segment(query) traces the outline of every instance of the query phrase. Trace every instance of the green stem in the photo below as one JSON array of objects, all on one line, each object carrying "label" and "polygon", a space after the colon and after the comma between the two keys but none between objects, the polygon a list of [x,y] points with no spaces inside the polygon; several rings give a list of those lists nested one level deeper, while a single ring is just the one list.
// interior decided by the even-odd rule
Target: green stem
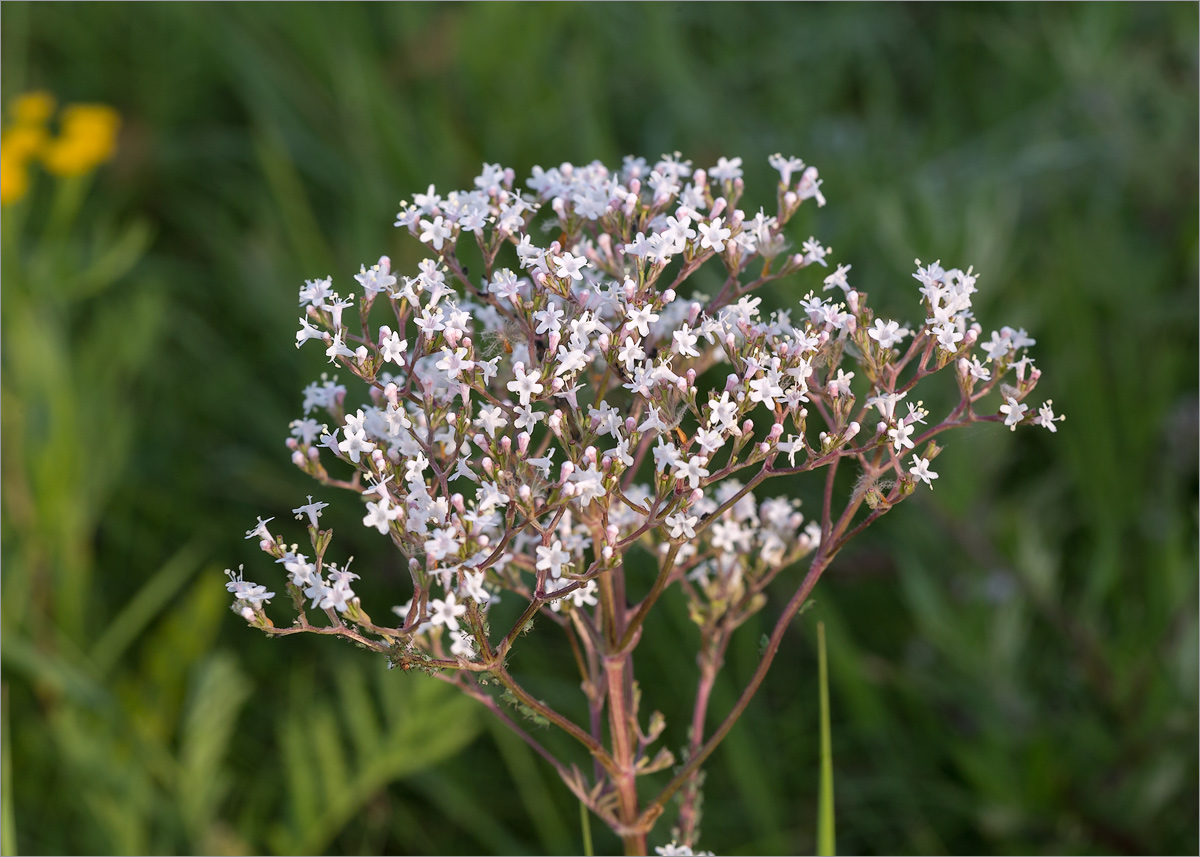
[{"label": "green stem", "polygon": [[590,827],[590,814],[587,806],[581,799],[580,804],[580,814],[583,842],[583,854],[587,857],[593,857],[594,852]]},{"label": "green stem", "polygon": [[833,775],[827,663],[824,622],[818,622],[818,644],[820,699],[820,778],[818,820],[817,853],[823,857],[833,857],[836,853],[835,841]]}]

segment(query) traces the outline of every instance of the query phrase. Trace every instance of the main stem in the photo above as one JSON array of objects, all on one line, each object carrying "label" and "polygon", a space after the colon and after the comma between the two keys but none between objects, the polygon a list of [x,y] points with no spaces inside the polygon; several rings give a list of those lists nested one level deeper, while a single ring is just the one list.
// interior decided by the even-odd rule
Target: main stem
[{"label": "main stem", "polygon": [[[631,740],[629,687],[630,683],[626,674],[628,659],[624,656],[609,657],[604,661],[608,681],[609,721],[613,753],[616,771],[613,780],[618,792],[620,821],[628,829],[639,825],[639,815],[634,752],[634,748]],[[645,855],[647,846],[645,833],[640,831],[622,833],[626,855]]]}]

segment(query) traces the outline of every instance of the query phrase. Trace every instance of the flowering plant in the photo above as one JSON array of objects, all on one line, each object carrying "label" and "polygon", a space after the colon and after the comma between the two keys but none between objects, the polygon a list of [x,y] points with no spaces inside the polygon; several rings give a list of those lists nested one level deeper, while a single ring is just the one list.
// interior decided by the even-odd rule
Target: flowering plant
[{"label": "flowering plant", "polygon": [[[676,153],[654,164],[628,157],[619,171],[596,164],[533,170],[526,194],[514,189],[514,171],[486,164],[471,190],[439,195],[433,186],[403,204],[395,222],[432,251],[413,276],[396,276],[387,257],[356,275],[361,295],[342,298],[328,278],[303,284],[297,347],[316,339],[329,358],[367,385],[368,398],[347,403],[348,388],[326,376],[304,390],[304,417],[290,424],[293,462],[323,485],[351,490],[365,499],[364,524],[388,537],[406,558],[413,591],[390,624],[374,620],[352,588],[359,574],[327,558],[332,533],[318,525],[324,502],[310,502],[292,511],[308,524],[310,549],[284,543],[262,519],[247,533],[284,568],[296,620],[277,627],[263,607],[276,593],[229,572],[235,610],[270,635],[313,633],[343,637],[386,655],[391,665],[430,671],[480,701],[547,759],[578,799],[622,837],[628,853],[645,853],[647,835],[673,795],[681,797],[676,836],[688,850],[698,838],[700,768],[749,703],[819,577],[847,542],[923,484],[933,488],[937,434],[981,420],[1057,428],[1049,401],[1033,412],[1024,402],[1040,378],[1025,350],[1034,343],[1023,330],[1001,328],[984,341],[971,309],[976,273],[917,263],[922,321],[910,326],[875,316],[841,264],[800,301],[800,312],[762,312],[755,289],[815,265],[825,268],[830,250],[812,237],[789,253],[783,228],[806,200],[825,205],[816,168],[776,154],[776,213],[748,216],[737,206],[744,190],[740,157],[696,171]],[[660,713],[643,716],[633,657],[653,605],[674,586],[700,629],[699,676],[689,737],[680,759],[657,745],[666,725]],[[810,562],[767,639],[754,677],[716,730],[706,731],[710,694],[732,632],[766,605],[768,584],[802,557]],[[590,715],[578,724],[527,691],[507,668],[510,654],[539,615],[556,625],[574,656]],[[753,494],[770,477],[825,470],[822,508],[806,523],[795,500]],[[567,732],[591,756],[590,772],[556,755],[510,717],[510,708]],[[913,389],[942,369],[954,374],[961,396],[951,411],[934,424]],[[689,277],[709,262],[724,269],[723,285],[713,296],[679,294]],[[489,608],[504,596],[525,605],[512,626],[498,634],[489,624]],[[658,565],[652,580],[636,581],[627,558],[636,545],[648,549]],[[653,797],[643,801],[637,779],[667,769],[671,776]],[[834,477],[843,462],[859,471],[849,495],[837,496]],[[482,277],[468,274],[467,253],[481,256]],[[982,405],[995,390],[1000,407]]]}]

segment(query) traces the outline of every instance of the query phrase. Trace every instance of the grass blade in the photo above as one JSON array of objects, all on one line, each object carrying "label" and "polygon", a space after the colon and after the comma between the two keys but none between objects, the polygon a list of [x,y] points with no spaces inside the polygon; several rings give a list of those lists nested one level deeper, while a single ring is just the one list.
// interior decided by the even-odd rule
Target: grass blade
[{"label": "grass blade", "polygon": [[820,776],[818,818],[817,853],[823,857],[831,857],[836,854],[834,816],[833,774],[827,665],[824,622],[818,622],[818,643],[820,702]]}]

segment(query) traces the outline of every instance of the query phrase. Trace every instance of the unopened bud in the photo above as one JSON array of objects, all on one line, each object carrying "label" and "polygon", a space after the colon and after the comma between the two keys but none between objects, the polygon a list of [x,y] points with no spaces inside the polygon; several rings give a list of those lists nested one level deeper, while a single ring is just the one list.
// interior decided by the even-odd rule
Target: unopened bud
[{"label": "unopened bud", "polygon": [[522,501],[527,502],[532,498],[532,492],[529,485],[523,484],[518,487],[518,496]]},{"label": "unopened bud", "polygon": [[506,454],[511,452],[511,439],[508,435],[501,438],[500,444],[502,449]]},{"label": "unopened bud", "polygon": [[521,455],[525,455],[527,453],[531,438],[531,435],[526,431],[522,431],[518,436],[518,450]]},{"label": "unopened bud", "polygon": [[297,449],[293,454],[291,459],[294,465],[298,467],[303,467],[307,462],[305,455]]}]

